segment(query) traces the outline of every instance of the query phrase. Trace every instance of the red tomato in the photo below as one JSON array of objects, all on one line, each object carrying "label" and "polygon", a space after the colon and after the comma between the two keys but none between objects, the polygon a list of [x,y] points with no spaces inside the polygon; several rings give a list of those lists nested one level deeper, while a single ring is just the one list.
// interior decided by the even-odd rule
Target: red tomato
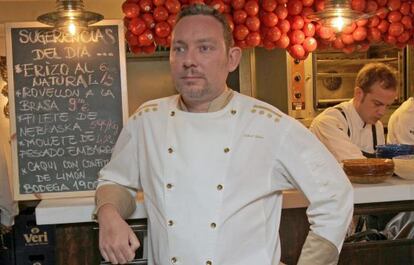
[{"label": "red tomato", "polygon": [[301,14],[300,14],[303,18],[305,22],[310,22],[311,20],[307,17],[310,17],[308,16],[314,13],[314,11],[312,7],[304,7],[302,10]]},{"label": "red tomato", "polygon": [[159,6],[164,5],[165,1],[166,0],[153,0],[153,4],[156,6]]},{"label": "red tomato", "polygon": [[[205,4],[204,1],[205,0],[186,0],[184,1],[188,1],[188,5],[201,4],[201,5]],[[184,4],[186,3],[182,1],[181,0],[181,4],[185,5]]]},{"label": "red tomato", "polygon": [[399,22],[401,19],[402,18],[402,14],[398,11],[392,11],[388,14],[387,18],[390,23]]},{"label": "red tomato", "polygon": [[235,24],[244,24],[245,22],[247,17],[247,13],[243,10],[237,10],[233,12],[233,20]]},{"label": "red tomato", "polygon": [[279,29],[278,27],[274,27],[270,28],[267,32],[265,36],[267,37],[265,38],[271,41],[274,42],[280,39],[280,38],[282,34],[282,33]]},{"label": "red tomato", "polygon": [[365,12],[368,13],[370,13],[376,11],[378,9],[378,5],[376,1],[374,0],[368,0],[366,4]]},{"label": "red tomato", "polygon": [[138,37],[139,42],[140,46],[147,46],[153,43],[154,39],[153,32],[152,34],[151,30],[147,29],[140,35]]},{"label": "red tomato", "polygon": [[[179,1],[177,0],[166,0],[165,5],[166,8],[170,14],[176,14],[180,11],[181,5]],[[219,1],[221,0],[217,0],[215,1]]]},{"label": "red tomato", "polygon": [[167,21],[169,25],[173,28],[175,26],[176,22],[176,14],[172,14],[168,17]]},{"label": "red tomato", "polygon": [[160,46],[167,47],[167,39],[165,38],[160,38],[159,36],[155,35],[154,38],[154,40],[157,46]]},{"label": "red tomato", "polygon": [[336,49],[341,49],[345,47],[345,44],[343,43],[341,38],[336,38],[333,42],[333,47]]},{"label": "red tomato", "polygon": [[139,5],[141,11],[144,12],[150,12],[152,8],[152,1],[150,0],[140,0]]},{"label": "red tomato", "polygon": [[409,16],[403,16],[402,20],[401,18],[401,23],[403,24],[405,29],[412,29],[413,27],[413,21],[411,17]]},{"label": "red tomato", "polygon": [[392,11],[397,10],[399,9],[401,5],[401,1],[399,0],[388,0],[387,4],[388,8]]},{"label": "red tomato", "polygon": [[291,44],[302,44],[305,39],[305,35],[304,35],[303,31],[299,30],[292,30],[294,31],[290,31],[288,34],[290,41]]},{"label": "red tomato", "polygon": [[351,8],[357,11],[362,12],[365,10],[366,5],[366,1],[364,0],[351,0]]},{"label": "red tomato", "polygon": [[281,35],[278,41],[275,42],[276,46],[283,49],[287,48],[289,46],[290,40],[288,36],[285,33]]},{"label": "red tomato", "polygon": [[278,4],[283,5],[284,5],[289,1],[287,0],[277,0]]},{"label": "red tomato", "polygon": [[306,7],[310,7],[314,4],[314,0],[302,0],[303,6]]},{"label": "red tomato", "polygon": [[138,5],[134,3],[129,2],[125,2],[122,4],[122,8],[123,12],[127,18],[134,18],[138,16],[140,11],[140,9]]},{"label": "red tomato", "polygon": [[260,32],[250,32],[246,37],[245,42],[246,40],[246,44],[250,47],[255,47],[259,45],[261,41],[261,37],[259,33]]},{"label": "red tomato", "polygon": [[403,15],[409,15],[411,10],[411,6],[409,2],[403,2],[402,4],[401,2],[400,11]]},{"label": "red tomato", "polygon": [[374,27],[378,26],[378,25],[380,22],[380,20],[378,16],[374,16],[370,18],[368,23],[368,27]]},{"label": "red tomato", "polygon": [[411,14],[414,14],[414,2],[412,2],[411,5]]},{"label": "red tomato", "polygon": [[397,39],[398,42],[401,43],[407,43],[411,36],[410,32],[406,31],[405,31],[399,35]]},{"label": "red tomato", "polygon": [[249,0],[245,3],[244,8],[244,9],[249,16],[256,16],[258,14],[259,8],[258,2],[257,2],[253,0]]},{"label": "red tomato", "polygon": [[376,13],[377,16],[381,19],[385,19],[387,16],[389,11],[388,8],[384,7],[383,7],[379,9]]},{"label": "red tomato", "polygon": [[358,50],[360,52],[364,52],[368,51],[368,50],[370,46],[369,42],[368,41],[364,41],[359,43],[356,45],[356,50]]},{"label": "red tomato", "polygon": [[226,19],[228,24],[232,32],[234,30],[234,26],[233,17],[229,14],[226,13],[226,14],[223,15],[227,18]]},{"label": "red tomato", "polygon": [[131,52],[135,54],[143,53],[142,52],[142,51],[141,47],[140,47],[136,45],[137,46],[131,46],[129,47]]},{"label": "red tomato", "polygon": [[353,39],[356,41],[362,41],[366,39],[367,35],[367,31],[365,27],[357,27],[353,33],[352,34]]},{"label": "red tomato", "polygon": [[326,40],[329,39],[334,36],[334,32],[333,32],[332,28],[325,26],[321,26],[321,27],[317,29],[317,33],[319,37]]},{"label": "red tomato", "polygon": [[265,38],[263,41],[263,47],[267,50],[271,50],[275,48],[277,46],[274,44],[275,43]]},{"label": "red tomato", "polygon": [[361,19],[356,21],[356,25],[362,27],[362,26],[366,26],[368,22],[368,19]]},{"label": "red tomato", "polygon": [[235,42],[236,46],[240,47],[241,49],[248,48],[248,45],[247,45],[245,40],[241,40],[243,41],[237,41]]},{"label": "red tomato", "polygon": [[388,30],[388,34],[392,36],[398,36],[403,33],[404,29],[404,28],[403,24],[399,22],[395,22],[390,24]]},{"label": "red tomato", "polygon": [[141,17],[144,21],[147,28],[151,28],[150,29],[155,27],[155,22],[153,16],[149,13],[145,13],[147,14],[142,14]]},{"label": "red tomato", "polygon": [[295,30],[302,29],[304,26],[304,20],[302,16],[298,15],[294,16],[289,20],[289,21],[292,29]]},{"label": "red tomato", "polygon": [[258,31],[260,27],[260,21],[258,17],[254,16],[249,16],[246,20],[245,24],[249,30],[250,31]]},{"label": "red tomato", "polygon": [[210,6],[215,9],[219,11],[221,13],[223,13],[225,8],[224,3],[222,0],[213,0],[209,3],[209,7]]},{"label": "red tomato", "polygon": [[373,43],[377,43],[381,41],[381,31],[379,29],[375,28],[369,28],[368,31],[367,39],[371,42]]},{"label": "red tomato", "polygon": [[302,59],[305,55],[305,50],[303,46],[299,44],[295,44],[290,47],[288,51],[291,56],[296,59]]},{"label": "red tomato", "polygon": [[379,7],[382,7],[386,5],[388,1],[389,0],[376,0]]},{"label": "red tomato", "polygon": [[135,46],[139,44],[138,41],[138,37],[130,31],[128,30],[125,34],[125,38],[129,45],[131,46]]},{"label": "red tomato", "polygon": [[163,6],[160,6],[155,8],[153,14],[154,20],[158,22],[163,21],[164,21],[168,18],[169,14],[167,9]]},{"label": "red tomato", "polygon": [[231,7],[232,5],[233,9],[238,10],[243,8],[245,4],[245,0],[232,0],[231,3]]},{"label": "red tomato", "polygon": [[272,12],[264,12],[263,17],[262,15],[261,20],[265,26],[269,27],[273,27],[277,25],[278,21],[278,18],[276,14]]},{"label": "red tomato", "polygon": [[394,45],[397,43],[397,38],[394,36],[392,36],[388,34],[387,33],[384,37],[384,41],[389,44]]},{"label": "red tomato", "polygon": [[305,23],[305,24],[302,30],[303,30],[304,33],[306,37],[313,37],[315,34],[315,27],[313,23],[311,22],[307,22],[309,23]]},{"label": "red tomato", "polygon": [[278,5],[275,10],[275,12],[279,20],[283,20],[287,18],[288,14],[288,11],[286,7],[282,5]]},{"label": "red tomato", "polygon": [[316,11],[320,11],[324,10],[325,6],[325,0],[315,0],[315,7]]},{"label": "red tomato", "polygon": [[150,54],[155,52],[156,47],[154,43],[151,44],[147,46],[143,46],[142,49],[142,51],[145,53]]},{"label": "red tomato", "polygon": [[388,31],[389,25],[390,25],[388,21],[384,20],[381,20],[378,26],[377,27],[382,33],[386,33]]},{"label": "red tomato", "polygon": [[342,34],[341,37],[342,41],[345,45],[349,45],[354,43],[354,39],[352,35],[353,34]]},{"label": "red tomato", "polygon": [[304,41],[302,45],[303,45],[304,50],[307,52],[312,52],[316,50],[317,46],[317,40],[316,42],[315,38],[311,37],[307,37]]},{"label": "red tomato", "polygon": [[223,7],[223,13],[231,13],[231,9],[232,10],[230,5],[229,4],[225,4],[224,2]]},{"label": "red tomato", "polygon": [[155,34],[162,38],[163,38],[167,37],[170,33],[171,32],[171,28],[169,24],[165,21],[164,21],[157,23],[155,26]]},{"label": "red tomato", "polygon": [[277,25],[277,27],[282,31],[280,32],[285,33],[289,32],[290,28],[290,24],[288,20],[280,20]]},{"label": "red tomato", "polygon": [[345,27],[344,28],[342,31],[342,33],[346,34],[350,34],[353,33],[353,32],[356,28],[357,27],[356,23],[351,23],[351,24]]},{"label": "red tomato", "polygon": [[290,15],[299,15],[301,12],[303,8],[303,4],[302,4],[301,0],[290,0],[287,2],[287,6],[288,12]]},{"label": "red tomato", "polygon": [[347,54],[350,54],[354,52],[355,50],[355,45],[351,44],[353,45],[348,45],[343,48],[342,49],[343,52]]},{"label": "red tomato", "polygon": [[242,25],[237,25],[235,26],[233,34],[235,39],[240,41],[245,39],[249,33],[249,32],[248,28],[244,25],[240,24]]},{"label": "red tomato", "polygon": [[261,5],[264,11],[270,12],[274,11],[277,5],[277,4],[276,0],[263,0],[261,3]]},{"label": "red tomato", "polygon": [[143,33],[146,29],[147,27],[144,20],[140,18],[134,18],[130,21],[128,29],[134,34],[138,36],[139,35]]}]

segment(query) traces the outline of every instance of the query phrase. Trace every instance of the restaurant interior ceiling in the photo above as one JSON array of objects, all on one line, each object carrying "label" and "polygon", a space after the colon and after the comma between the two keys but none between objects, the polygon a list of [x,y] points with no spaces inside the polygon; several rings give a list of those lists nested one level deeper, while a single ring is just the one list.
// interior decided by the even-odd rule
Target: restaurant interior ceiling
[{"label": "restaurant interior ceiling", "polygon": [[[5,23],[14,22],[35,21],[38,16],[48,12],[54,11],[56,7],[56,0],[0,0],[0,56],[6,55],[5,46]],[[85,9],[89,11],[96,12],[102,14],[105,19],[122,19],[123,17],[121,6],[124,0],[84,0]]]}]

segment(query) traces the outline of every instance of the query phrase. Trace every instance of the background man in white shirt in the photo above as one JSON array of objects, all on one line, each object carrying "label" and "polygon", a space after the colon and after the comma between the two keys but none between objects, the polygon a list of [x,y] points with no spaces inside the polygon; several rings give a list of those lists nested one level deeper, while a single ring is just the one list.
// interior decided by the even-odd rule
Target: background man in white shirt
[{"label": "background man in white shirt", "polygon": [[389,120],[388,125],[387,144],[409,144],[414,145],[414,98],[411,97],[405,101],[391,116]]},{"label": "background man in white shirt", "polygon": [[149,265],[188,264],[248,265],[252,264],[269,265],[279,264],[281,253],[278,233],[282,204],[282,191],[291,188],[301,189],[310,202],[307,212],[311,229],[301,253],[299,264],[336,264],[346,231],[351,219],[353,207],[353,197],[351,185],[336,160],[309,131],[296,121],[270,105],[230,90],[226,85],[227,74],[236,69],[241,57],[241,49],[233,46],[232,35],[226,20],[219,12],[202,4],[185,8],[179,15],[173,32],[170,59],[172,76],[179,95],[151,101],[143,104],[124,127],[115,147],[111,160],[100,172],[100,183],[96,193],[97,213],[100,229],[100,248],[103,258],[115,264],[124,263],[132,259],[139,242],[123,218],[127,218],[135,208],[134,194],[136,190],[143,189],[144,201],[148,216],[150,244]]},{"label": "background man in white shirt", "polygon": [[349,101],[327,109],[315,118],[311,124],[310,129],[338,160],[371,157],[375,157],[375,149],[377,145],[385,144],[385,139],[383,126],[380,120],[388,108],[394,101],[397,94],[397,81],[394,70],[382,63],[372,63],[364,66],[357,75],[353,99]]}]

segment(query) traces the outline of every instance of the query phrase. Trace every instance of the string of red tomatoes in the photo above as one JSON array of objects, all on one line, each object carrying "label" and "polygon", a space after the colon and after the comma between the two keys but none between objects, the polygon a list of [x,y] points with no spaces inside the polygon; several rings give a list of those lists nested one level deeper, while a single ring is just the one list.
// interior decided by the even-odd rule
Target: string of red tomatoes
[{"label": "string of red tomatoes", "polygon": [[184,5],[199,3],[211,6],[225,15],[233,32],[235,43],[242,48],[248,48],[260,46],[270,50],[276,48],[286,49],[294,58],[305,59],[309,53],[319,49],[337,49],[349,54],[355,51],[366,51],[373,44],[382,42],[402,48],[409,44],[414,45],[414,0],[350,0],[352,9],[373,15],[369,18],[356,21],[344,28],[341,32],[337,33],[333,29],[318,22],[308,19],[309,14],[325,9],[325,0],[183,0],[126,0],[122,6],[126,31],[125,37],[130,49],[134,53],[153,53],[157,46],[170,47],[171,33],[175,23],[175,16]]}]

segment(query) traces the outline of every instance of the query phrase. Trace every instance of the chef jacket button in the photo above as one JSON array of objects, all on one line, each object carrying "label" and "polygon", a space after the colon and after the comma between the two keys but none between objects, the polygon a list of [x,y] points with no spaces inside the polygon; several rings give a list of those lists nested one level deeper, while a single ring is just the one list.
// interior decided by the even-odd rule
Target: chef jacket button
[{"label": "chef jacket button", "polygon": [[175,111],[171,111],[170,114],[170,116],[175,116]]},{"label": "chef jacket button", "polygon": [[177,258],[176,257],[172,257],[171,259],[171,263],[174,264],[178,263],[177,262]]},{"label": "chef jacket button", "polygon": [[224,153],[227,153],[231,150],[227,147],[225,148],[224,149]]},{"label": "chef jacket button", "polygon": [[215,229],[217,225],[216,226],[216,222],[215,224],[214,222],[210,224],[210,227],[213,229]]},{"label": "chef jacket button", "polygon": [[217,190],[220,191],[224,188],[223,187],[220,183],[218,186],[217,184]]},{"label": "chef jacket button", "polygon": [[168,147],[168,152],[171,153],[173,153],[173,149],[170,147],[169,149]]},{"label": "chef jacket button", "polygon": [[167,189],[172,189],[173,185],[170,183],[169,183],[166,185]]},{"label": "chef jacket button", "polygon": [[174,222],[172,220],[168,220],[168,226],[173,226],[174,224]]},{"label": "chef jacket button", "polygon": [[231,110],[231,114],[234,115],[238,112],[235,110]]},{"label": "chef jacket button", "polygon": [[208,260],[206,261],[206,265],[212,265],[212,261]]}]

